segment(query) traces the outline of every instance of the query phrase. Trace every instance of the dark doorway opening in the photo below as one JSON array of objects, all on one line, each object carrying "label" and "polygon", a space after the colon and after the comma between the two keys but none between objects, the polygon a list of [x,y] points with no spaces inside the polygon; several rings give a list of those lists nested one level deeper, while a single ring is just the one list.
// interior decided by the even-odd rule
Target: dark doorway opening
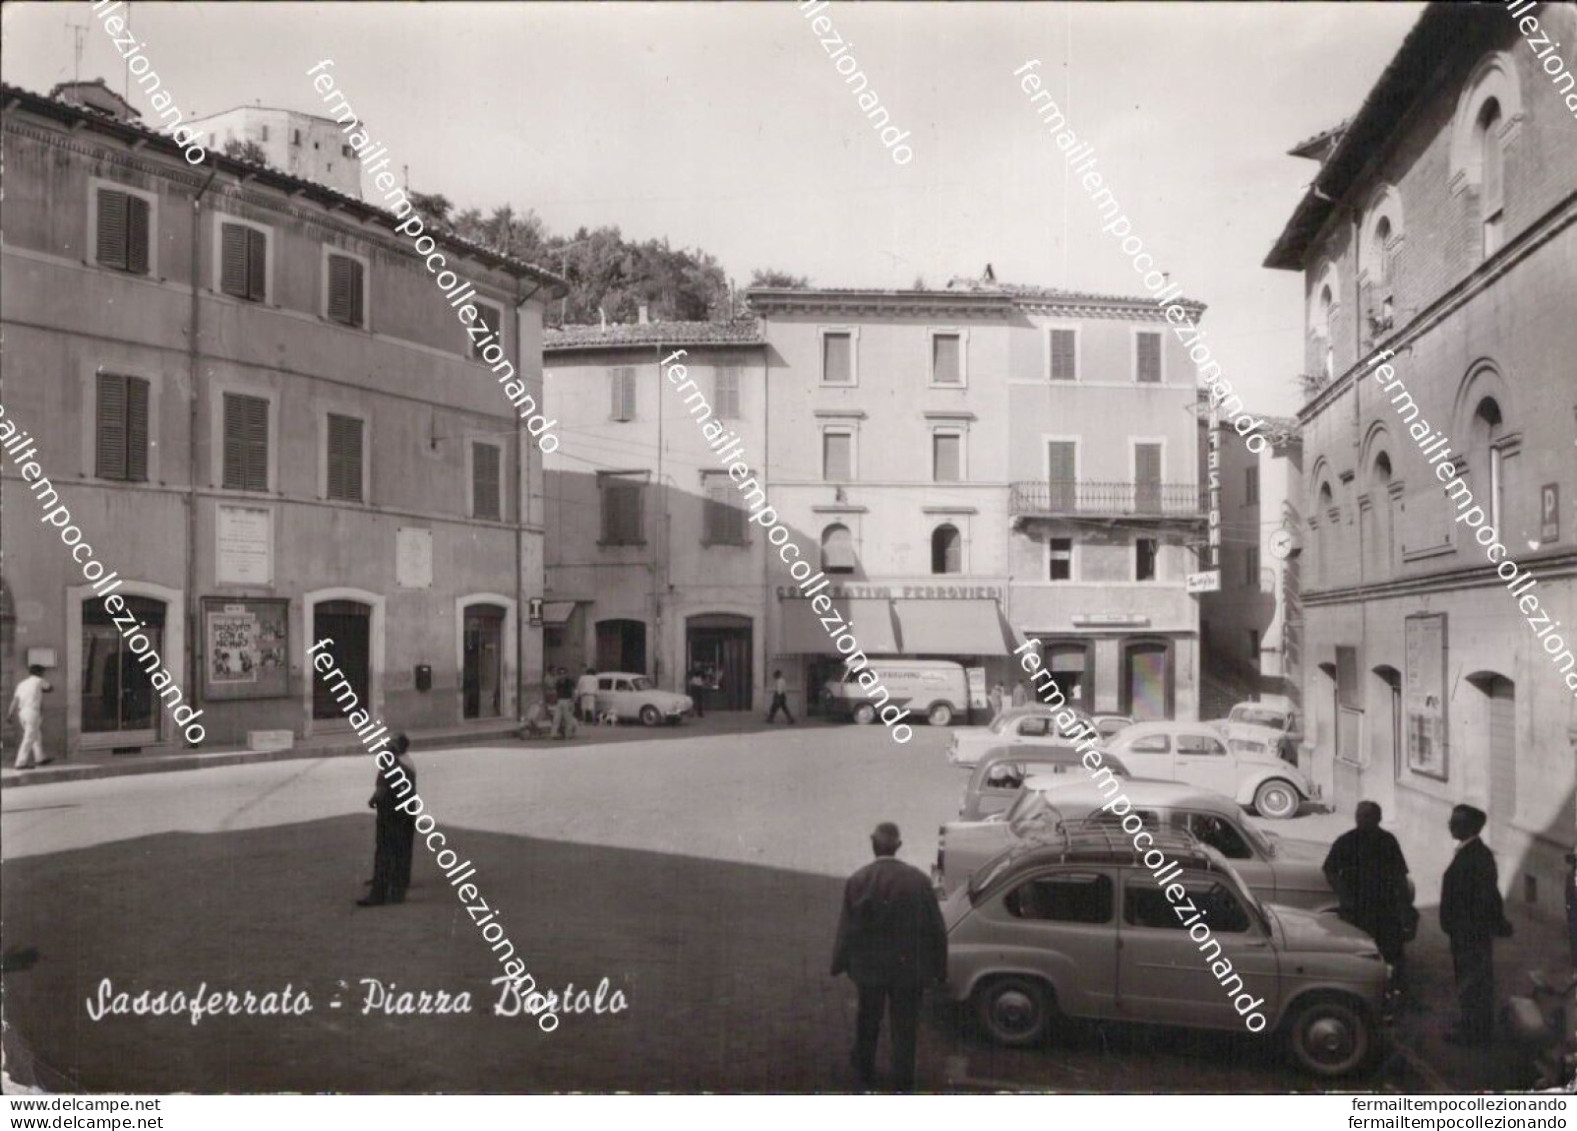
[{"label": "dark doorway opening", "polygon": [[[334,665],[343,675],[357,699],[355,706],[370,712],[372,708],[370,698],[371,606],[351,600],[331,600],[317,603],[314,610],[314,634],[318,640],[329,639],[333,641],[325,650],[334,660]],[[345,718],[354,707],[345,696],[338,677],[328,678],[318,675],[313,679],[313,719],[332,720]]]},{"label": "dark doorway opening", "polygon": [[647,674],[646,626],[643,622],[625,619],[599,621],[596,625],[597,655],[596,665],[598,672],[624,672],[640,674]]},{"label": "dark doorway opening", "polygon": [[732,614],[709,614],[690,617],[687,621],[686,655],[687,659],[686,677],[699,666],[720,674],[718,689],[709,693],[707,707],[718,710],[749,710],[752,706],[753,674],[753,630],[751,618]]},{"label": "dark doorway opening", "polygon": [[[147,657],[156,652],[162,652],[166,605],[154,598],[124,596],[125,612],[144,627],[131,635],[145,637],[151,645],[138,656],[114,624],[114,618],[99,599],[84,601],[82,615],[82,652],[83,672],[81,686],[82,729],[84,733],[114,735],[130,744],[157,741],[161,702],[153,686]],[[161,664],[153,666],[153,671],[179,663],[176,657],[165,662],[161,654]]]},{"label": "dark doorway opening", "polygon": [[501,696],[503,680],[503,629],[506,611],[503,607],[487,604],[467,606],[464,614],[463,631],[463,666],[462,675],[463,719],[494,718],[501,716]]}]

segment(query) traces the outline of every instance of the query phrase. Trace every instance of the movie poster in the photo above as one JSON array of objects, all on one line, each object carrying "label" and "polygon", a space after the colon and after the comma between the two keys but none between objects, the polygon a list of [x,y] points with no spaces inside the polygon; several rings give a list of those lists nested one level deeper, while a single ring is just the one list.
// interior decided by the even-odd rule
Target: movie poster
[{"label": "movie poster", "polygon": [[204,654],[205,698],[216,699],[273,698],[288,694],[287,602],[278,600],[239,600],[209,599],[204,602]]},{"label": "movie poster", "polygon": [[1404,707],[1406,718],[1406,745],[1408,766],[1413,771],[1443,780],[1447,777],[1446,630],[1446,616],[1442,613],[1410,616],[1405,621],[1406,670],[1404,676]]}]

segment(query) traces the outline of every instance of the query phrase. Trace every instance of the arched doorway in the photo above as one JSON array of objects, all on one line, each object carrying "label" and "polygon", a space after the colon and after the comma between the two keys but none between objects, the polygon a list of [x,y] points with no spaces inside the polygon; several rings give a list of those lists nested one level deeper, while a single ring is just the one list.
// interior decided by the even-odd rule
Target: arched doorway
[{"label": "arched doorway", "polygon": [[81,639],[82,677],[80,687],[82,733],[100,740],[92,745],[135,746],[158,741],[160,701],[154,690],[146,657],[164,651],[166,603],[156,598],[123,594],[124,610],[140,626],[135,633],[147,638],[151,647],[139,656],[133,651],[101,598],[89,598],[82,600]]},{"label": "arched doorway", "polygon": [[462,670],[462,715],[464,719],[496,718],[502,715],[504,680],[504,626],[508,610],[501,606],[487,603],[477,603],[465,607],[463,619]]},{"label": "arched doorway", "polygon": [[[319,640],[328,639],[332,642],[324,649],[334,660],[334,668],[341,672],[357,698],[354,706],[346,698],[337,678],[331,681],[320,676],[312,680],[312,717],[316,720],[343,720],[351,709],[373,710],[371,702],[371,646],[372,606],[349,598],[319,601],[314,607],[314,636]],[[337,696],[333,687],[341,688]]]},{"label": "arched doorway", "polygon": [[646,625],[641,621],[629,619],[610,619],[596,622],[596,667],[599,672],[619,671],[640,674],[648,673]]},{"label": "arched doorway", "polygon": [[686,677],[698,667],[707,668],[718,675],[718,690],[709,693],[707,708],[719,710],[748,710],[752,708],[753,670],[753,623],[751,617],[732,614],[704,614],[689,617],[686,622]]}]

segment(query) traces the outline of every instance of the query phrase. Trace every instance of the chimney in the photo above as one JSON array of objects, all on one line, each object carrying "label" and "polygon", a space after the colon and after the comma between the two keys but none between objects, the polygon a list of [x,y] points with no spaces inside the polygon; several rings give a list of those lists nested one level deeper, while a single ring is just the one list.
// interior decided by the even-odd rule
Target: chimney
[{"label": "chimney", "polygon": [[649,323],[649,305],[641,302],[638,306],[638,323],[644,325]]}]

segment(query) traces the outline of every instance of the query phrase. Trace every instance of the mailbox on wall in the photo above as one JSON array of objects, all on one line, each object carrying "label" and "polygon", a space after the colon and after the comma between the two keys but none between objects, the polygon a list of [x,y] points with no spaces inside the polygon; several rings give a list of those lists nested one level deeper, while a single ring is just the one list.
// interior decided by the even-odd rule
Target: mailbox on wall
[{"label": "mailbox on wall", "polygon": [[427,692],[431,690],[432,682],[432,670],[430,665],[426,664],[415,665],[415,689],[420,692]]}]

